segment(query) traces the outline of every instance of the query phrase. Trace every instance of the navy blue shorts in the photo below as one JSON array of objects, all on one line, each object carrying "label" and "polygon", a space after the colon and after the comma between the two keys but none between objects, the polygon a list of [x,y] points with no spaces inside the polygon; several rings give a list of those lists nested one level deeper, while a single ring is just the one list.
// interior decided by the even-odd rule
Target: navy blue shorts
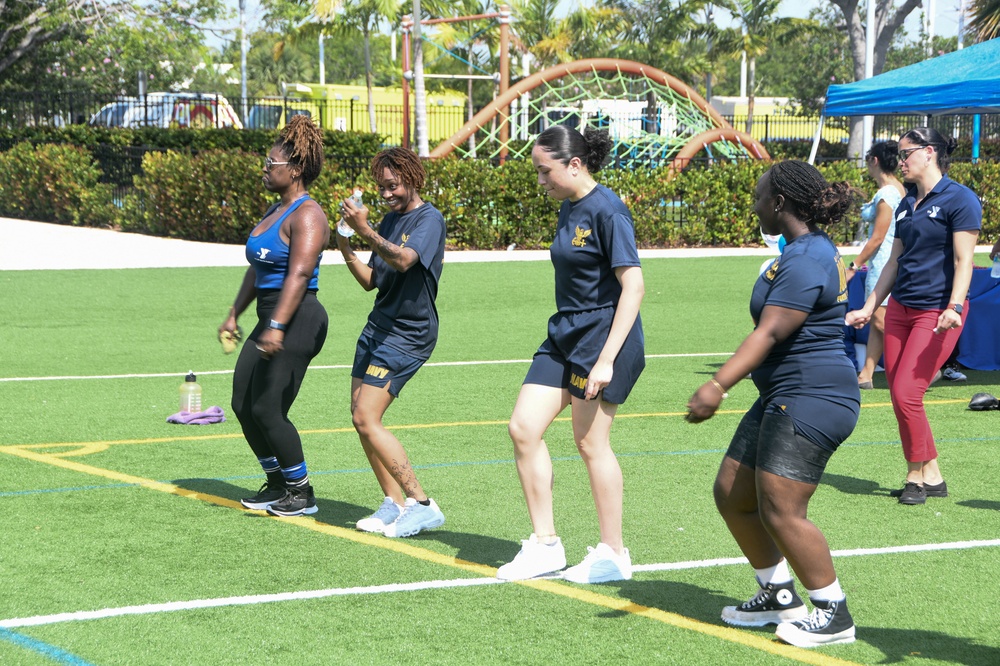
[{"label": "navy blue shorts", "polygon": [[792,417],[782,412],[780,407],[773,404],[765,409],[759,398],[742,419],[725,455],[752,469],[758,468],[781,477],[813,485],[818,485],[827,464],[834,451],[823,447],[798,433]]},{"label": "navy blue shorts", "polygon": [[[569,314],[557,313],[551,317],[548,324],[548,337],[535,354],[524,383],[567,389],[572,396],[583,399],[589,374],[599,356],[608,337],[615,312],[614,307]],[[641,322],[638,316],[614,362],[612,381],[602,391],[602,400],[614,404],[622,404],[628,396],[645,366],[644,353],[644,340]]]},{"label": "navy blue shorts", "polygon": [[358,340],[351,377],[362,379],[363,383],[381,388],[389,384],[389,393],[396,398],[404,386],[424,364],[425,360],[411,356],[386,345],[382,345],[363,334]]}]

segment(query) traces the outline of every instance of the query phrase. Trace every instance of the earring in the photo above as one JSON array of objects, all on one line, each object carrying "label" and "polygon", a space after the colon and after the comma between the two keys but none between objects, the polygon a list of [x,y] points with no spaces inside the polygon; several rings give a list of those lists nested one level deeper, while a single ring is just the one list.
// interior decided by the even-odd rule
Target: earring
[{"label": "earring", "polygon": [[777,207],[775,207],[774,211],[775,213],[779,213],[779,208]]}]

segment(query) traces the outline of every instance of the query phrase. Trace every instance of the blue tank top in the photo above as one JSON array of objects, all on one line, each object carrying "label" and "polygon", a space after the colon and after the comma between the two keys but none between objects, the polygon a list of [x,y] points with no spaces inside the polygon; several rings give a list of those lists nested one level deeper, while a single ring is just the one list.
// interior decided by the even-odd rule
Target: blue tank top
[{"label": "blue tank top", "polygon": [[[285,219],[305,201],[311,198],[305,195],[291,204],[288,208],[270,228],[258,236],[250,235],[246,244],[246,258],[255,271],[256,276],[255,285],[256,289],[281,289],[287,272],[290,249],[280,236],[280,229]],[[319,263],[322,257],[321,252],[307,288],[318,292]]]}]

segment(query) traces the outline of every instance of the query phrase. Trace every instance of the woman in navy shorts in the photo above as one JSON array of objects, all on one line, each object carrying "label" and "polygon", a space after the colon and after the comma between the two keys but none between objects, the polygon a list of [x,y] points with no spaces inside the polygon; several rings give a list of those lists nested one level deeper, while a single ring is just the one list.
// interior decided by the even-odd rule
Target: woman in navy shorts
[{"label": "woman in navy shorts", "polygon": [[588,472],[599,521],[600,541],[579,564],[562,572],[563,579],[586,584],[632,578],[630,554],[623,544],[622,527],[623,480],[621,470],[610,444],[610,430],[618,406],[624,402],[644,367],[644,344],[639,309],[645,291],[630,212],[619,196],[593,179],[612,147],[607,133],[589,129],[584,134],[560,124],[543,132],[537,139],[531,155],[540,185],[556,200],[562,201],[555,237],[550,250],[555,272],[557,313],[548,320],[548,336],[536,353],[523,384],[509,424],[519,477],[524,491],[533,530],[514,560],[498,569],[499,579],[519,580],[557,572],[566,566],[565,550],[553,524],[553,466],[543,435],[558,414],[571,404],[574,439]]}]

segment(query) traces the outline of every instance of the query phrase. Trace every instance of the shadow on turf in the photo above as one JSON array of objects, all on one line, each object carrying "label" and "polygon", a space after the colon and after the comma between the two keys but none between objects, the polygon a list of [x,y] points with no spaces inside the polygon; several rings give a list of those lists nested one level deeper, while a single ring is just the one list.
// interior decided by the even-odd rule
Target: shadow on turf
[{"label": "shadow on turf", "polygon": [[987,510],[1000,511],[1000,502],[987,500],[966,500],[962,501],[956,502],[957,505],[975,509],[983,509]]},{"label": "shadow on turf", "polygon": [[978,644],[972,639],[953,636],[939,632],[913,629],[883,628],[857,626],[857,638],[881,651],[886,656],[879,664],[903,663],[918,663],[915,659],[937,660],[942,662],[966,664],[1000,664],[1000,648]]},{"label": "shadow on turf", "polygon": [[891,489],[882,488],[880,484],[872,480],[824,472],[821,482],[834,488],[846,494],[865,495],[887,495]]},{"label": "shadow on turf", "polygon": [[[618,587],[622,596],[640,605],[680,615],[711,624],[722,624],[720,614],[723,606],[741,604],[745,599],[738,600],[717,591],[694,585],[673,581],[649,580],[624,581],[610,584]],[[611,618],[627,615],[625,611],[609,611],[600,616]]]}]

